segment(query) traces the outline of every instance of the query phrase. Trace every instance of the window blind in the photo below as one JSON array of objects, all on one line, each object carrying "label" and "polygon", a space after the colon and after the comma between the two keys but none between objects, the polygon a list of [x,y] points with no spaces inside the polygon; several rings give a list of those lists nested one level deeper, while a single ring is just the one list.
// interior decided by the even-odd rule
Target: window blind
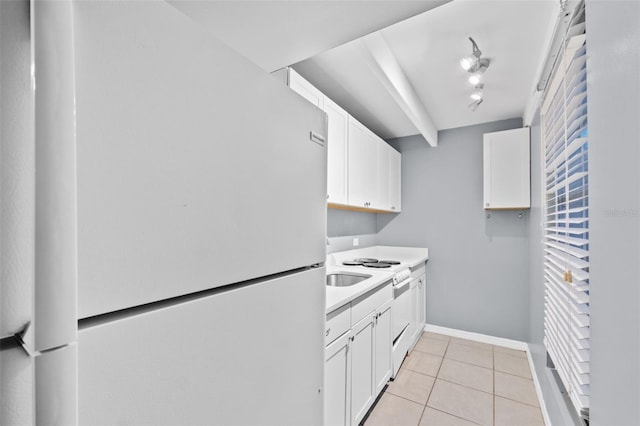
[{"label": "window blind", "polygon": [[589,410],[589,360],[590,346],[589,281],[588,128],[587,124],[586,43],[584,16],[584,10],[569,31],[563,57],[552,79],[541,109],[544,158],[544,276],[545,294],[544,345],[578,414],[584,416]]}]

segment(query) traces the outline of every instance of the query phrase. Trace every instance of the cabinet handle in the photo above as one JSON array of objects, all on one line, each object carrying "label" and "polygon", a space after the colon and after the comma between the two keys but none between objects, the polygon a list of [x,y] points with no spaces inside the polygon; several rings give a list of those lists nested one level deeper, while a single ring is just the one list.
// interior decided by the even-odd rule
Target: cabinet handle
[{"label": "cabinet handle", "polygon": [[391,209],[394,210],[397,208],[395,206],[391,206]]},{"label": "cabinet handle", "polygon": [[353,340],[354,342],[355,336],[351,336],[350,339],[353,343]]},{"label": "cabinet handle", "polygon": [[330,333],[330,328],[326,330],[326,332],[325,336],[328,337]]},{"label": "cabinet handle", "polygon": [[329,193],[328,195],[327,193],[327,199],[331,198],[330,197]]}]

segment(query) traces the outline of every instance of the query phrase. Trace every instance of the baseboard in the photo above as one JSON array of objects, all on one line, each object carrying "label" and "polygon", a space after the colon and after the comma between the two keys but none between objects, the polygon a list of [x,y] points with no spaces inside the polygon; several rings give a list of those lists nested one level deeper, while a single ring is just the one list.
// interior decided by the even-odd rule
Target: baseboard
[{"label": "baseboard", "polygon": [[527,348],[526,352],[530,368],[532,373],[533,379],[534,384],[538,398],[545,425],[551,425],[551,423],[546,406],[543,396],[538,378],[538,373],[536,370],[530,351]]},{"label": "baseboard", "polygon": [[525,351],[532,374],[533,381],[540,404],[541,411],[546,425],[551,425],[551,424],[542,393],[536,370],[530,353],[529,346],[526,342],[503,338],[477,333],[444,327],[429,324],[425,324],[424,331],[436,333],[495,345],[517,350]]},{"label": "baseboard", "polygon": [[471,340],[509,348],[528,352],[529,348],[526,342],[503,338],[477,333],[460,330],[444,327],[428,324],[426,324],[424,328],[425,331]]}]

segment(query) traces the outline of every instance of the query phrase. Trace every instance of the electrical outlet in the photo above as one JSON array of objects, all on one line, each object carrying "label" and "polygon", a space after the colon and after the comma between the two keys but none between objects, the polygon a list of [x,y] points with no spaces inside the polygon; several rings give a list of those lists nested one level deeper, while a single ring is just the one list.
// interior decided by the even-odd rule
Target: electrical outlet
[{"label": "electrical outlet", "polygon": [[357,238],[353,238],[353,246],[355,247],[359,246],[359,239]]}]

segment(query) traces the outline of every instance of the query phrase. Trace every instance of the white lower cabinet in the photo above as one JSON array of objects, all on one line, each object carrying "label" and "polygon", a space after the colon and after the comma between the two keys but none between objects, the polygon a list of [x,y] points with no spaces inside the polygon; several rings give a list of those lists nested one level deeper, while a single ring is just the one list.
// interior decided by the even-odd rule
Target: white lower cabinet
[{"label": "white lower cabinet", "polygon": [[377,396],[382,390],[391,377],[392,365],[392,321],[391,314],[392,300],[390,300],[378,308],[375,319],[375,334],[374,339],[375,343],[374,360],[375,395]]},{"label": "white lower cabinet", "polygon": [[[352,324],[350,329],[327,345],[325,350],[324,403],[324,424],[328,426],[343,425],[359,425],[378,395],[391,377],[392,323],[391,319],[392,293],[391,287],[388,285],[363,300],[354,303],[356,308],[348,310],[352,317]],[[337,314],[333,313],[329,314],[327,336],[331,333],[339,317],[344,315],[344,307],[339,309]],[[361,311],[367,306],[372,306],[366,314]]]},{"label": "white lower cabinet", "polygon": [[412,301],[411,332],[411,349],[416,344],[422,333],[426,324],[426,275],[424,266],[422,266],[412,272],[413,281],[410,284],[410,288]]},{"label": "white lower cabinet", "polygon": [[352,332],[346,332],[332,343],[327,346],[325,351],[324,402],[324,425],[349,425],[351,414],[350,406],[351,372],[351,367],[350,344],[352,336]]},{"label": "white lower cabinet", "polygon": [[375,362],[375,333],[374,329],[375,321],[375,312],[374,311],[352,327],[353,334],[352,339],[351,363],[352,367],[351,410],[351,425],[357,425],[361,421],[375,399],[375,390],[376,386],[374,374]]},{"label": "white lower cabinet", "polygon": [[417,308],[416,321],[421,331],[423,330],[426,323],[426,274],[423,274],[418,280],[418,289],[417,294],[418,296],[416,304]]}]

